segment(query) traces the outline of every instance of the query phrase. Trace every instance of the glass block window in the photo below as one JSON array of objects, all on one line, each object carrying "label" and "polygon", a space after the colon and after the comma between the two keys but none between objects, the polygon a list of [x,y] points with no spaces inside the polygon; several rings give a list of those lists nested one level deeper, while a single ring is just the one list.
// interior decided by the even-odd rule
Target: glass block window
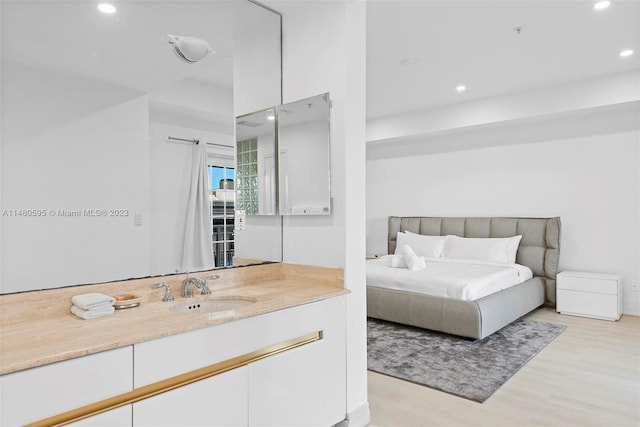
[{"label": "glass block window", "polygon": [[236,191],[237,209],[246,211],[246,215],[257,215],[259,210],[258,205],[258,165],[257,161],[258,157],[257,142],[257,138],[254,138],[237,142]]}]

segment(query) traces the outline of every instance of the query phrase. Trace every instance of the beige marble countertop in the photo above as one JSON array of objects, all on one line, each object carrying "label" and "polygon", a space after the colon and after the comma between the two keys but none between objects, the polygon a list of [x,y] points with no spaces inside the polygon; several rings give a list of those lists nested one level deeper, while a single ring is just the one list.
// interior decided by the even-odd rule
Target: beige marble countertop
[{"label": "beige marble countertop", "polygon": [[[275,264],[271,266],[244,267],[235,271],[213,271],[222,276],[220,287],[211,282],[212,295],[207,297],[197,295],[192,300],[180,297],[179,287],[182,277],[142,279],[122,282],[0,296],[0,308],[4,311],[0,323],[0,375],[129,345],[244,318],[251,317],[349,293],[342,285],[342,269]],[[113,296],[116,291],[134,292],[138,289],[143,299],[139,307],[117,311],[111,316],[84,321],[70,313],[70,296],[85,292],[102,292]],[[219,314],[179,313],[170,310],[170,306],[191,301],[230,296],[238,296],[257,299],[255,303],[238,309],[223,317]],[[155,289],[151,293],[149,283],[164,281],[170,283],[175,297],[175,302],[161,302],[163,290]],[[204,272],[198,276],[206,276],[211,272]],[[234,283],[223,279],[231,277]],[[55,298],[55,305],[50,298]]]}]

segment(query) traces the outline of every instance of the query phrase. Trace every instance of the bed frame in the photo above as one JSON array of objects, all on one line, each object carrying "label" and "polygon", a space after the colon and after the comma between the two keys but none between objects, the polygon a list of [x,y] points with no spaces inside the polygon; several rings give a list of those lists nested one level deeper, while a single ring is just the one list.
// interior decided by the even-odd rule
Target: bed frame
[{"label": "bed frame", "polygon": [[555,278],[558,268],[560,241],[560,218],[474,217],[402,217],[390,216],[388,222],[388,254],[395,253],[397,231],[407,231],[427,235],[453,235],[477,238],[523,236],[519,245],[516,262],[529,267],[533,272],[533,278],[512,287],[474,301],[464,301],[381,288],[374,283],[367,283],[367,316],[375,318],[410,325],[475,339],[482,339],[542,305],[555,306],[556,284]]}]

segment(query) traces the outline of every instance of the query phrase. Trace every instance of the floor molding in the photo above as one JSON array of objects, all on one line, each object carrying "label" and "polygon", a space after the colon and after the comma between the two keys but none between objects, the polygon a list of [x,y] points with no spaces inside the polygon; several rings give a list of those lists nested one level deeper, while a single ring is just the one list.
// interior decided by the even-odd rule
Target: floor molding
[{"label": "floor molding", "polygon": [[346,421],[348,427],[362,427],[366,426],[370,423],[371,419],[370,409],[368,400],[348,413]]}]

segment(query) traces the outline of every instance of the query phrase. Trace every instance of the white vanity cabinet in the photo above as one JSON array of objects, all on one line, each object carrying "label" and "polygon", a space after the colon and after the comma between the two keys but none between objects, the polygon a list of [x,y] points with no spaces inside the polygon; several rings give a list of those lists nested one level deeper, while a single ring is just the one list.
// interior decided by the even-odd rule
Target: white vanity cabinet
[{"label": "white vanity cabinet", "polygon": [[158,427],[193,426],[200,425],[225,427],[242,426],[247,426],[247,367],[241,367],[158,395],[133,404],[133,425],[138,426]]},{"label": "white vanity cabinet", "polygon": [[[346,339],[345,334],[346,296],[342,295],[264,314],[228,322],[94,354],[0,376],[0,426],[5,427],[22,425],[57,416],[66,421],[88,416],[70,424],[75,427],[104,426],[192,426],[199,425],[232,427],[239,426],[329,426],[343,421],[346,413]],[[196,319],[204,314],[185,313],[186,319]]]},{"label": "white vanity cabinet", "polygon": [[[134,384],[137,389],[169,378],[179,378],[194,371],[219,366],[236,366],[225,372],[133,404],[133,426],[163,425],[290,426],[328,426],[342,421],[346,415],[345,296],[340,296],[262,315],[226,323],[135,345]],[[263,357],[253,357],[257,353],[291,343],[314,334],[322,338]]]},{"label": "white vanity cabinet", "polygon": [[[4,427],[23,425],[108,398],[112,396],[127,392],[132,389],[132,363],[133,357],[132,346],[121,348],[81,357],[0,376],[0,424]],[[79,421],[76,425],[80,426],[99,425],[115,425],[124,426],[131,425],[130,407],[124,407],[97,416]]]},{"label": "white vanity cabinet", "polygon": [[345,326],[345,314],[344,297],[310,311],[299,310],[282,316],[271,325],[267,324],[267,329],[285,327],[285,324],[303,324],[307,322],[313,323],[322,328],[322,339],[276,355],[249,364],[249,426],[330,426],[344,420],[346,412],[346,389]]}]

